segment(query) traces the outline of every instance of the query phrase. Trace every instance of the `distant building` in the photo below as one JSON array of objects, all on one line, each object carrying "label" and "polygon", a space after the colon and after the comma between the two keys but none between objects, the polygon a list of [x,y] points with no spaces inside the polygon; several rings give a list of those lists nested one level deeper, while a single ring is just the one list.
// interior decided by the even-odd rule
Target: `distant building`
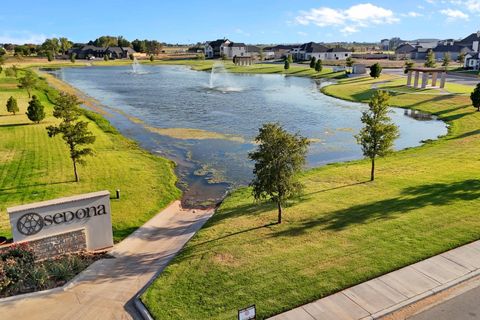
[{"label": "distant building", "polygon": [[322,44],[317,43],[313,42],[309,42],[301,45],[298,47],[291,50],[292,55],[295,59],[300,61],[309,60],[313,57],[317,59],[326,60],[344,60],[351,56],[353,52],[349,49],[346,49],[341,47],[329,48]]},{"label": "distant building", "polygon": [[135,50],[129,47],[113,47],[113,46],[105,48],[106,47],[98,47],[91,45],[85,45],[81,47],[72,48],[67,51],[67,54],[70,56],[75,53],[76,59],[104,58],[104,56],[108,56],[111,59],[123,59],[128,58],[130,54],[135,54],[136,52]]},{"label": "distant building", "polygon": [[293,49],[298,48],[299,45],[278,45],[270,47],[265,47],[264,50],[264,54],[267,56],[273,56],[274,59],[280,59],[285,57],[289,55]]},{"label": "distant building", "polygon": [[218,40],[207,42],[204,49],[205,57],[208,58],[219,58],[224,55],[228,58],[232,58],[235,56],[247,56],[247,46],[243,43],[235,43],[227,39],[218,39]]}]

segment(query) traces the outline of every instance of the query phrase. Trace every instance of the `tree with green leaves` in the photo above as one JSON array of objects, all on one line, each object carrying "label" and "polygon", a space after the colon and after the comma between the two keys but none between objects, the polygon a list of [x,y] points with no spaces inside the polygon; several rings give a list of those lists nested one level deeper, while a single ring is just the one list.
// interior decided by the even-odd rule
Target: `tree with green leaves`
[{"label": "tree with green leaves", "polygon": [[287,59],[289,63],[293,63],[293,55],[291,54],[289,54],[287,58]]},{"label": "tree with green leaves", "polygon": [[349,56],[346,60],[346,66],[350,68],[352,67],[355,62],[355,60],[350,57]]},{"label": "tree with green leaves", "polygon": [[47,51],[46,55],[47,57],[48,62],[54,61],[53,60],[54,57],[51,51]]},{"label": "tree with green leaves", "polygon": [[26,114],[29,120],[33,121],[31,122],[39,123],[45,118],[45,114],[44,107],[37,97],[36,95],[33,95],[31,100],[29,102],[29,107],[28,105]]},{"label": "tree with green leaves", "polygon": [[96,137],[87,129],[88,122],[78,120],[82,113],[79,104],[81,103],[75,95],[71,95],[62,91],[55,101],[53,114],[56,118],[61,119],[61,123],[57,126],[48,126],[47,131],[50,138],[60,134],[67,145],[69,149],[70,157],[72,161],[74,172],[76,182],[80,181],[77,171],[77,164],[85,164],[84,156],[93,155],[93,150],[90,148],[81,148],[81,146],[94,143]]},{"label": "tree with green leaves", "polygon": [[374,63],[370,68],[370,76],[373,78],[379,78],[381,74],[382,70],[382,68],[380,64],[378,63]]},{"label": "tree with green leaves", "polygon": [[316,62],[315,67],[315,71],[318,73],[322,71],[323,67],[322,60],[320,59],[319,58]]},{"label": "tree with green leaves", "polygon": [[7,111],[8,112],[13,113],[14,116],[17,112],[19,112],[18,103],[17,105],[17,101],[12,95],[7,101],[6,105]]},{"label": "tree with green leaves", "polygon": [[249,158],[254,162],[253,179],[250,185],[253,188],[252,193],[256,200],[269,199],[277,204],[278,212],[278,223],[282,223],[282,207],[288,199],[297,195],[302,191],[303,185],[298,181],[297,177],[305,165],[306,157],[309,143],[308,139],[298,134],[292,134],[283,129],[278,123],[267,123],[261,127],[255,140],[258,145],[256,150],[248,154]]},{"label": "tree with green leaves", "polygon": [[480,113],[480,83],[478,84],[477,84],[470,96],[471,102],[472,100],[472,104]]},{"label": "tree with green leaves", "polygon": [[465,53],[461,52],[460,53],[458,56],[457,61],[458,62],[463,64],[465,59]]},{"label": "tree with green leaves", "polygon": [[451,57],[449,52],[445,52],[444,57],[443,55],[442,66],[444,67],[448,67],[451,61]]},{"label": "tree with green leaves", "polygon": [[407,74],[410,69],[413,68],[414,64],[414,62],[409,60],[406,60],[404,64],[404,73]]},{"label": "tree with green leaves", "polygon": [[154,55],[150,55],[150,58],[149,58],[151,62],[154,62]]},{"label": "tree with green leaves", "polygon": [[288,59],[286,59],[284,65],[284,69],[287,70],[290,68],[290,63]]},{"label": "tree with green leaves", "polygon": [[313,56],[312,55],[310,62],[310,68],[314,69],[316,65],[316,58]]},{"label": "tree with green leaves", "polygon": [[106,54],[103,56],[103,60],[105,61],[109,61],[109,57],[108,54]]},{"label": "tree with green leaves", "polygon": [[389,93],[382,91],[377,91],[372,96],[369,103],[369,109],[363,112],[362,115],[361,120],[364,126],[356,136],[357,142],[362,146],[363,155],[371,160],[371,181],[375,180],[375,161],[377,157],[384,157],[393,151],[394,141],[398,138],[399,134],[398,128],[392,121],[388,114],[389,112]]},{"label": "tree with green leaves", "polygon": [[196,59],[199,60],[205,60],[205,54],[203,52],[199,52],[196,56]]},{"label": "tree with green leaves", "polygon": [[52,38],[50,39],[46,39],[42,45],[41,46],[42,50],[48,53],[49,52],[53,55],[57,54],[59,51],[61,47],[61,44],[58,38]]},{"label": "tree with green leaves", "polygon": [[27,92],[30,99],[31,95],[31,91],[36,87],[37,83],[37,78],[32,71],[27,70],[26,72],[25,70],[25,75],[18,80],[19,82],[18,88],[19,86],[19,88],[27,90]]},{"label": "tree with green leaves", "polygon": [[72,53],[70,56],[70,61],[73,63],[75,63],[76,59],[76,53]]},{"label": "tree with green leaves", "polygon": [[435,68],[436,66],[435,55],[433,51],[433,50],[429,49],[427,53],[426,58],[424,65],[426,67],[431,68]]},{"label": "tree with green leaves", "polygon": [[59,41],[60,49],[64,55],[66,54],[69,49],[73,46],[73,43],[70,41],[65,37],[60,37],[58,41]]}]

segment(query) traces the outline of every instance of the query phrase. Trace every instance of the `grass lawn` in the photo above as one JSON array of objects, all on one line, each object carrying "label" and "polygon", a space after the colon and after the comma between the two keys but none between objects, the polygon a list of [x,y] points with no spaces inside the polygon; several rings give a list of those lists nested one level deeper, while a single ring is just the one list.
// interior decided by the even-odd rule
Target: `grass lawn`
[{"label": "grass lawn", "polygon": [[[175,186],[176,178],[173,171],[173,164],[168,160],[154,156],[139,148],[136,144],[120,135],[105,119],[95,114],[90,113],[89,127],[98,138],[93,145],[96,156],[87,158],[87,164],[79,168],[80,182],[75,184],[71,161],[68,155],[68,151],[61,137],[49,138],[45,127],[58,121],[52,116],[52,106],[47,97],[45,83],[35,92],[46,108],[47,117],[41,124],[34,124],[29,121],[25,114],[29,98],[26,91],[17,88],[17,79],[7,78],[4,71],[0,76],[0,236],[11,236],[6,207],[106,189],[114,195],[116,189],[121,189],[121,200],[112,200],[112,218],[115,241],[121,240],[175,199],[179,198],[180,192]],[[18,100],[20,111],[16,116],[7,113],[5,105],[9,96],[13,96]]]},{"label": "grass lawn", "polygon": [[[239,309],[256,303],[259,319],[279,313],[412,263],[480,238],[480,188],[479,170],[480,152],[480,112],[476,112],[466,95],[418,94],[407,92],[395,94],[391,99],[392,105],[412,108],[432,113],[450,124],[448,135],[421,147],[400,151],[377,163],[377,181],[368,183],[370,162],[363,160],[329,165],[305,172],[301,178],[306,185],[305,193],[301,198],[295,199],[285,211],[282,225],[272,224],[276,219],[275,205],[268,203],[254,204],[248,188],[239,189],[229,196],[202,230],[196,235],[142,296],[142,300],[156,319],[234,319]],[[375,80],[369,78],[341,80],[338,84],[323,88],[326,94],[354,101],[367,101],[373,92],[372,85],[378,86],[389,77],[383,76]]]}]

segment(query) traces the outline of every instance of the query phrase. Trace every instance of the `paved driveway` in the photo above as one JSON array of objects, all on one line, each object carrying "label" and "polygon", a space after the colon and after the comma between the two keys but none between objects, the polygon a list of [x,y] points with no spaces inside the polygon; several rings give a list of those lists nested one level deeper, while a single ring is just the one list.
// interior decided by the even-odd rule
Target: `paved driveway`
[{"label": "paved driveway", "polygon": [[133,306],[131,300],[137,292],[145,286],[147,282],[166,266],[170,260],[213,214],[213,210],[182,210],[178,200],[153,218],[122,242],[116,245],[111,254],[116,258],[97,261],[81,274],[72,288],[66,290],[45,295],[8,302],[0,302],[0,319],[16,319],[21,320],[30,319],[41,320],[66,319],[70,320],[83,319],[87,320],[96,319],[140,319]]}]

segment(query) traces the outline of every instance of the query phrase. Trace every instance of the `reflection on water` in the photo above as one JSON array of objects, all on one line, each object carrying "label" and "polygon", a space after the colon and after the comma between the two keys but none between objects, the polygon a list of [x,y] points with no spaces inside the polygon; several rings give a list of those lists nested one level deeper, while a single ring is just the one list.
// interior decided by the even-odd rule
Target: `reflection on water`
[{"label": "reflection on water", "polygon": [[[299,132],[312,140],[308,157],[308,166],[317,166],[327,163],[361,158],[361,151],[354,138],[361,127],[360,116],[367,105],[343,101],[326,96],[319,92],[320,83],[308,79],[275,75],[248,75],[200,72],[179,66],[142,66],[145,73],[132,75],[128,73],[131,67],[114,67],[65,68],[52,73],[111,108],[109,119],[123,134],[136,140],[145,148],[176,161],[181,187],[185,190],[184,203],[211,201],[221,199],[228,187],[248,184],[252,174],[252,166],[246,155],[255,147],[252,142],[260,126],[266,122],[280,122],[288,131]],[[416,146],[425,140],[433,139],[448,132],[445,123],[431,119],[427,119],[416,112],[393,108],[392,118],[399,127],[401,136],[396,143],[396,150]],[[215,139],[200,139],[194,136],[179,140],[145,128],[188,128],[241,137],[238,141]],[[143,123],[133,122],[126,115],[140,119]],[[239,90],[225,90],[225,88],[236,88]]]}]

